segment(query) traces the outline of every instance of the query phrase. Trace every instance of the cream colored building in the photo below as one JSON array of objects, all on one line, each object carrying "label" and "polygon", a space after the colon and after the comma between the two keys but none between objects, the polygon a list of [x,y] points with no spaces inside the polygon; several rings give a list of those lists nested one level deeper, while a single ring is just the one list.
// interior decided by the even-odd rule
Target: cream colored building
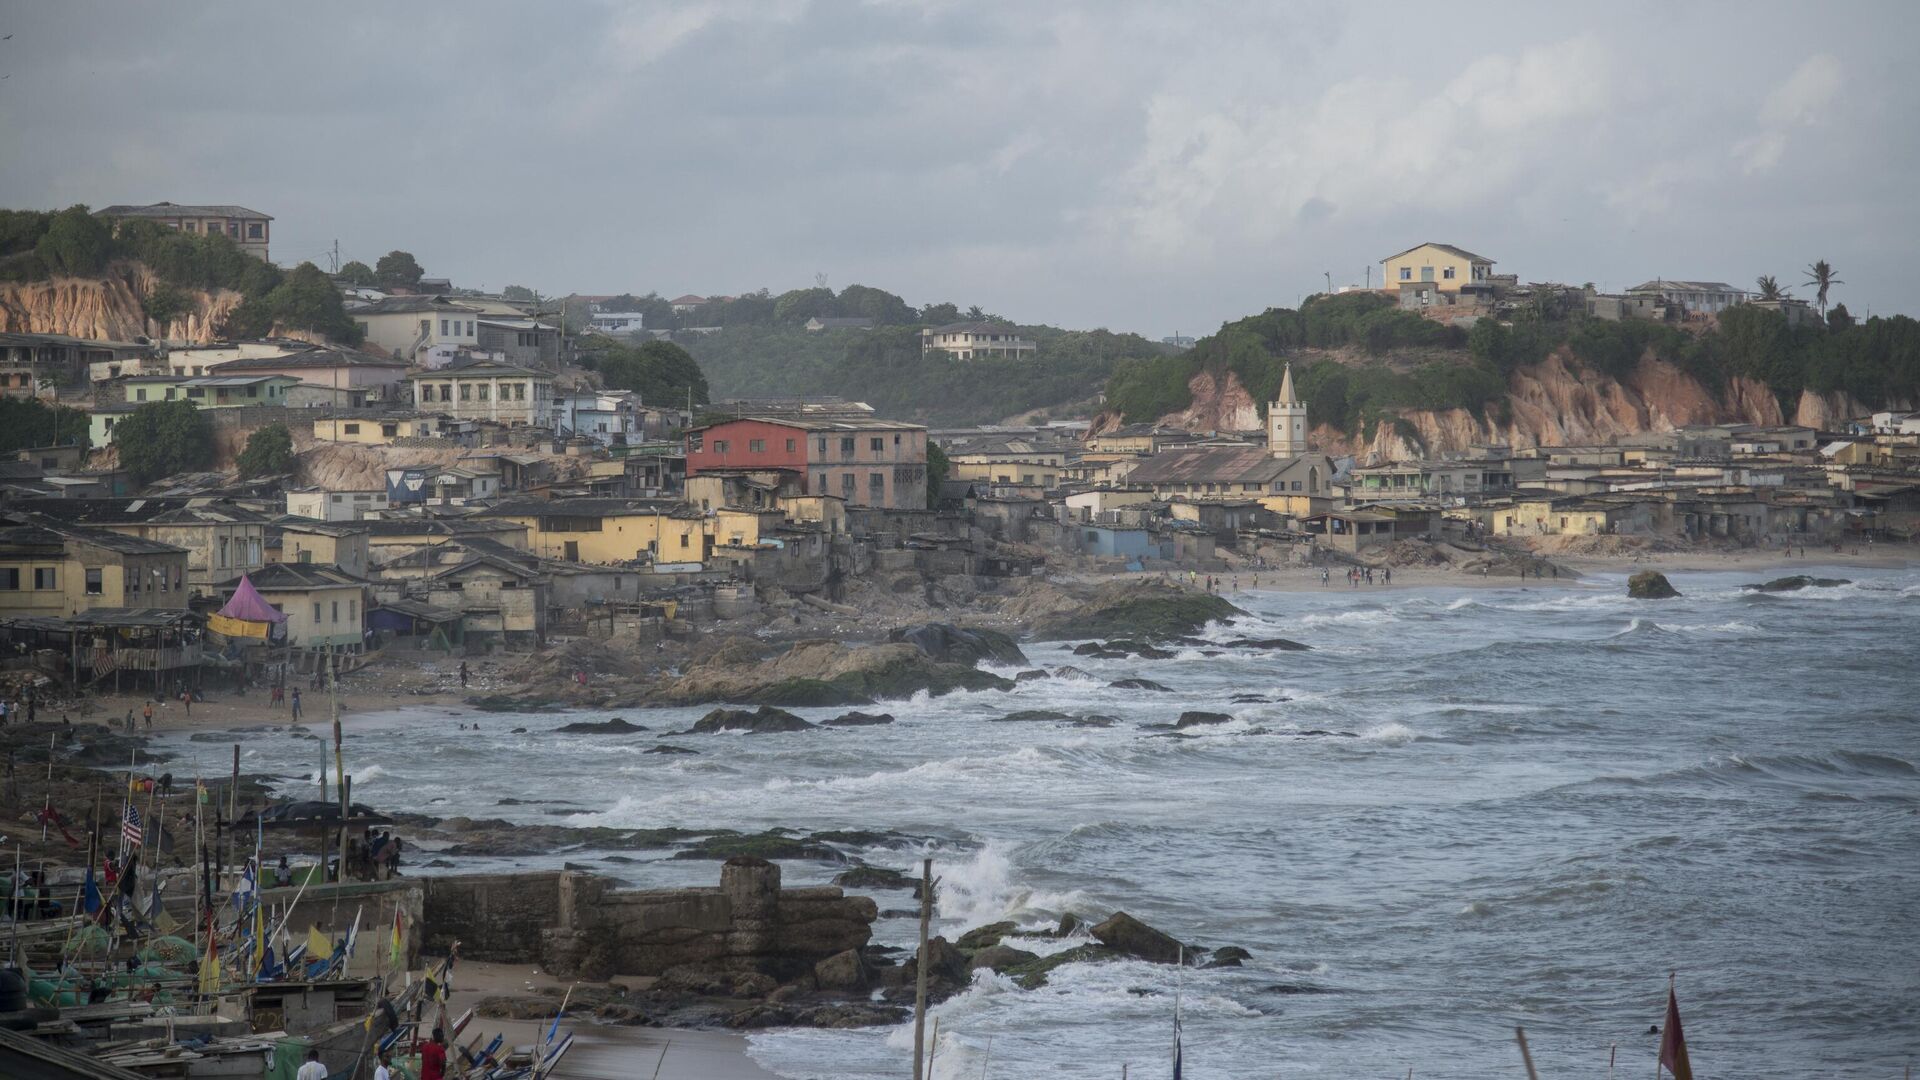
[{"label": "cream colored building", "polygon": [[993,356],[1032,357],[1037,351],[1037,342],[1020,337],[1012,325],[988,321],[973,321],[950,324],[921,330],[923,356],[938,351],[959,359],[975,359]]},{"label": "cream colored building", "polygon": [[0,527],[0,610],[9,615],[69,616],[97,608],[187,608],[189,595],[186,577],[189,553],[183,548],[100,529],[71,526],[39,515],[27,514],[24,524]]},{"label": "cream colored building", "polygon": [[431,436],[434,432],[434,421],[430,418],[415,415],[399,416],[370,415],[349,417],[337,416],[313,420],[313,438],[321,442],[341,442],[362,445],[388,445],[401,438]]},{"label": "cream colored building", "polygon": [[372,304],[349,309],[347,315],[365,330],[364,348],[413,363],[431,350],[479,346],[478,320],[486,313],[481,307],[438,296],[408,295],[386,297]]},{"label": "cream colored building", "polygon": [[1383,288],[1393,291],[1406,284],[1431,282],[1442,292],[1458,292],[1462,286],[1483,285],[1490,283],[1494,261],[1448,244],[1425,243],[1382,260],[1384,270]]},{"label": "cream colored building", "polygon": [[492,361],[476,361],[408,375],[416,406],[459,419],[491,420],[509,424],[545,424],[551,420],[552,376],[547,373]]},{"label": "cream colored building", "polygon": [[149,220],[191,235],[225,235],[243,251],[264,261],[270,261],[269,250],[272,216],[237,205],[193,205],[162,202],[145,206],[114,205],[95,212],[96,216],[116,224],[125,220]]}]

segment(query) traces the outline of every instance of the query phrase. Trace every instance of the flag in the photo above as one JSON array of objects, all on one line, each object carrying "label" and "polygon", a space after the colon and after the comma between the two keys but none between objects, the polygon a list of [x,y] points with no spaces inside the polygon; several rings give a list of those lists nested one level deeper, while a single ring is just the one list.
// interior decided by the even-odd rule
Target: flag
[{"label": "flag", "polygon": [[231,899],[235,906],[244,911],[249,904],[257,901],[258,886],[257,881],[257,864],[253,859],[249,859]]},{"label": "flag", "polygon": [[390,964],[396,968],[401,966],[404,956],[404,943],[403,939],[404,919],[402,911],[396,906],[390,941]]},{"label": "flag", "polygon": [[270,961],[270,956],[267,948],[264,906],[256,902],[254,906],[254,922],[253,933],[254,941],[252,969],[257,975],[264,973]]},{"label": "flag", "polygon": [[311,928],[308,941],[307,956],[314,960],[325,960],[331,957],[333,949],[331,940],[316,924]]},{"label": "flag", "polygon": [[137,809],[132,803],[128,802],[125,807],[122,835],[126,844],[133,846],[139,846],[142,842],[143,833],[141,817]]},{"label": "flag", "polygon": [[83,911],[90,916],[98,913],[103,905],[102,897],[97,884],[93,867],[89,863],[84,884]]},{"label": "flag", "polygon": [[216,994],[220,986],[220,980],[217,950],[217,938],[213,920],[210,915],[207,921],[207,941],[206,952],[201,962],[199,974],[199,991],[204,994]]},{"label": "flag", "polygon": [[1668,1007],[1660,1048],[1657,1069],[1664,1066],[1675,1080],[1692,1080],[1691,1066],[1685,1044],[1675,991],[1670,983]]}]

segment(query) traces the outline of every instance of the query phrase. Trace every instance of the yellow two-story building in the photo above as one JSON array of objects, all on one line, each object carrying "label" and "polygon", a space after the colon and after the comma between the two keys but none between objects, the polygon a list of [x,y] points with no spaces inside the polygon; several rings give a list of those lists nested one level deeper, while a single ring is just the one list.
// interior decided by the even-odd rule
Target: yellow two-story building
[{"label": "yellow two-story building", "polygon": [[96,608],[185,609],[188,604],[187,569],[189,553],[185,548],[100,529],[72,526],[39,515],[21,514],[14,525],[0,526],[0,611],[10,615],[72,616]]},{"label": "yellow two-story building", "polygon": [[1432,283],[1439,291],[1457,292],[1464,286],[1489,284],[1494,261],[1451,245],[1430,242],[1422,244],[1382,260],[1383,269],[1383,288],[1396,291],[1403,285],[1417,283]]}]

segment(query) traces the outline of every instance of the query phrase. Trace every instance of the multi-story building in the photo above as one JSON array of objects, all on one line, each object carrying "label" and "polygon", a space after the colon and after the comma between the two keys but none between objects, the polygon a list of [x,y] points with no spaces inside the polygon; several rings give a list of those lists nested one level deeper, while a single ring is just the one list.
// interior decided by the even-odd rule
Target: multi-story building
[{"label": "multi-story building", "polygon": [[71,527],[97,529],[180,548],[187,553],[187,585],[191,591],[207,590],[216,584],[264,566],[263,545],[268,516],[226,500],[174,497],[131,499],[106,498],[25,500],[17,504],[22,510]]},{"label": "multi-story building", "polygon": [[1660,298],[1669,305],[1682,307],[1688,314],[1717,314],[1748,299],[1750,293],[1722,282],[1661,279],[1653,279],[1626,290],[1628,297]]},{"label": "multi-story building", "polygon": [[1020,337],[1012,325],[989,321],[970,321],[923,329],[921,335],[923,356],[938,351],[962,360],[997,356],[1030,357],[1037,352],[1037,342]]},{"label": "multi-story building", "polygon": [[1397,291],[1402,285],[1430,282],[1441,292],[1459,292],[1463,287],[1482,286],[1490,282],[1494,261],[1449,244],[1428,242],[1383,259],[1383,288]]},{"label": "multi-story building", "polygon": [[161,202],[145,206],[115,205],[96,211],[95,215],[114,224],[128,220],[150,220],[188,234],[225,235],[245,252],[264,261],[270,261],[269,250],[272,216],[237,205],[192,205]]},{"label": "multi-story building", "polygon": [[416,404],[425,409],[460,419],[485,419],[511,424],[545,424],[551,421],[552,376],[546,372],[493,361],[470,361],[407,376]]},{"label": "multi-story building", "polygon": [[357,322],[365,334],[364,344],[369,349],[411,363],[432,350],[449,351],[463,347],[472,348],[479,346],[479,319],[486,313],[480,307],[435,295],[387,296],[374,303],[349,309],[348,316]]},{"label": "multi-story building", "polygon": [[187,584],[188,551],[180,547],[105,530],[71,525],[37,514],[12,514],[10,524],[0,524],[0,609],[12,615],[70,616],[96,608],[139,608],[186,609],[189,596]]},{"label": "multi-story building", "polygon": [[685,435],[688,477],[707,471],[782,470],[799,474],[804,494],[837,496],[851,506],[903,509],[926,508],[926,428],[918,425],[871,419],[812,419],[740,418],[693,429]]}]

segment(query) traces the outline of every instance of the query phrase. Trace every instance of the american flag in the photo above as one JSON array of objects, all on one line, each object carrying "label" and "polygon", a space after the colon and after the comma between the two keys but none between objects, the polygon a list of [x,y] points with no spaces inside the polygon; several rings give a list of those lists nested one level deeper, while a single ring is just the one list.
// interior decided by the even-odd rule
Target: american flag
[{"label": "american flag", "polygon": [[136,807],[130,802],[126,805],[123,823],[122,838],[129,846],[141,846],[143,834],[141,817]]}]

